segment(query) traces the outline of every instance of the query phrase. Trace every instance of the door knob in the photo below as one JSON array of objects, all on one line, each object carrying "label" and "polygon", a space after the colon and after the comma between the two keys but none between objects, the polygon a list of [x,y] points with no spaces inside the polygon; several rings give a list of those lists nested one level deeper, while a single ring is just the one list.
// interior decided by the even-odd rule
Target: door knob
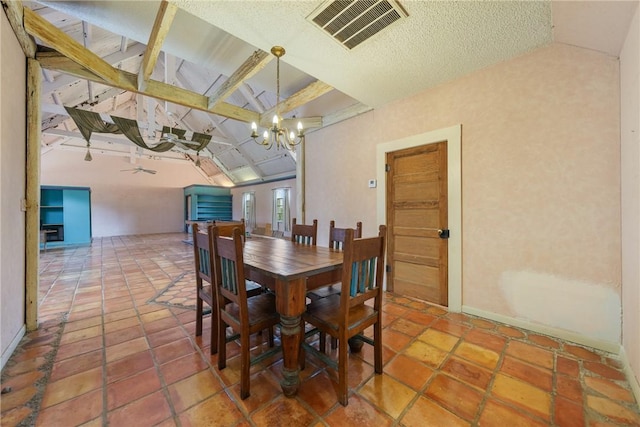
[{"label": "door knob", "polygon": [[448,239],[450,236],[450,231],[447,229],[438,229],[438,234],[441,239]]}]

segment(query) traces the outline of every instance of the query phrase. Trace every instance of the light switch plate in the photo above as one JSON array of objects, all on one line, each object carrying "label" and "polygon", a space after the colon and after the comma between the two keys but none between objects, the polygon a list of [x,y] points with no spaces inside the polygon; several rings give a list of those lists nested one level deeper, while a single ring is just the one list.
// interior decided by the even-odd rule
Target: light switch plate
[{"label": "light switch plate", "polygon": [[377,184],[377,181],[374,179],[370,179],[368,182],[369,189],[370,188],[376,188]]}]

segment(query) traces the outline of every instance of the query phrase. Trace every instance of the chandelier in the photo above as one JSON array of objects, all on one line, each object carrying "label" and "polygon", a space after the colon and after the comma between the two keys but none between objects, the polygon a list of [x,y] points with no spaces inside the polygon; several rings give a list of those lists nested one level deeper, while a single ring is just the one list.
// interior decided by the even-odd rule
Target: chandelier
[{"label": "chandelier", "polygon": [[271,52],[277,59],[277,99],[275,115],[273,117],[272,126],[264,131],[262,141],[258,140],[257,126],[254,121],[251,126],[252,128],[251,138],[257,143],[264,146],[268,149],[275,145],[276,149],[284,148],[289,150],[293,150],[295,146],[304,141],[304,135],[302,123],[298,121],[297,128],[297,135],[292,131],[281,125],[282,119],[279,114],[280,96],[280,59],[285,53],[285,49],[280,46],[273,46]]}]

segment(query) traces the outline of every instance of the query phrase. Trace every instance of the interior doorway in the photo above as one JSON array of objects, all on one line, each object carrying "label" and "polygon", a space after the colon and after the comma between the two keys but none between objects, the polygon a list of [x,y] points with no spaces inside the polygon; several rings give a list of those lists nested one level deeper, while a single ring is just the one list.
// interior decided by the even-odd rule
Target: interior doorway
[{"label": "interior doorway", "polygon": [[[387,216],[387,192],[386,173],[387,154],[405,149],[439,143],[446,141],[446,164],[447,206],[446,221],[449,231],[449,238],[446,243],[447,259],[447,302],[450,311],[457,312],[462,310],[462,244],[461,167],[461,137],[462,126],[458,125],[412,136],[398,140],[377,145],[376,175],[377,181],[377,223],[388,225]],[[388,289],[390,273],[386,273],[385,285]]]}]

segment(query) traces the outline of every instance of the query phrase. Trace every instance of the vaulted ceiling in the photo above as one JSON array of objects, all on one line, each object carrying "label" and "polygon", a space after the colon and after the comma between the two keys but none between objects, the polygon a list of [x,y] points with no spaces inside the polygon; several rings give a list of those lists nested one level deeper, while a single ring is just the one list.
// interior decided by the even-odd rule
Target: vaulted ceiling
[{"label": "vaulted ceiling", "polygon": [[[64,106],[99,112],[107,123],[115,116],[135,119],[149,144],[157,143],[164,125],[213,136],[210,143],[199,155],[179,146],[161,154],[139,148],[122,135],[94,134],[91,138],[92,155],[124,156],[133,163],[141,157],[162,161],[183,161],[199,169],[213,185],[234,185],[296,175],[296,151],[267,149],[250,138],[250,122],[256,121],[263,130],[276,110],[276,59],[268,52],[276,44],[287,49],[280,62],[281,101],[277,111],[290,122],[302,120],[307,134],[458,77],[556,41],[618,55],[637,2],[558,2],[540,1],[486,2],[364,0],[356,2],[334,1],[169,1],[31,1],[2,3],[11,15],[22,17],[25,32],[38,46],[35,56],[42,66],[42,155],[52,150],[73,150],[82,158],[87,145]],[[353,24],[361,33],[346,28],[333,37],[317,24],[324,19],[330,28],[344,18],[328,19],[326,15],[353,7]],[[370,15],[377,10],[391,25],[378,31]],[[369,31],[371,37],[352,47],[344,47],[355,41],[345,33],[362,34]]]}]

